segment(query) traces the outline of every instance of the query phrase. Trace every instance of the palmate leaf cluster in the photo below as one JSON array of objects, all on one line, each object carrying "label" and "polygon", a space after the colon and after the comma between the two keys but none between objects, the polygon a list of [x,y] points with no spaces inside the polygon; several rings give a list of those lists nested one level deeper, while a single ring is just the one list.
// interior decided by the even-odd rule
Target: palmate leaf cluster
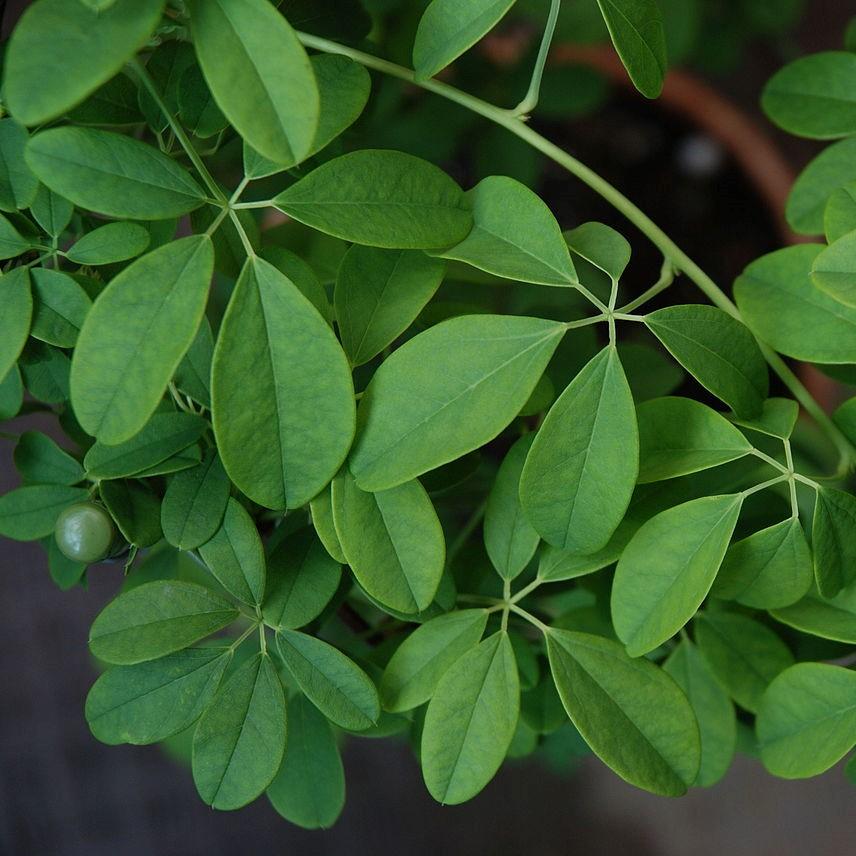
[{"label": "palmate leaf cluster", "polygon": [[[339,748],[343,735],[397,736],[413,743],[431,796],[455,804],[480,793],[506,758],[546,752],[566,763],[591,751],[627,781],[658,794],[675,795],[722,779],[740,742],[776,776],[805,777],[827,770],[856,744],[856,673],[846,665],[856,639],[856,500],[843,481],[856,454],[856,398],[844,404],[828,426],[842,464],[833,478],[811,476],[819,465],[801,450],[797,402],[772,393],[767,363],[777,351],[853,381],[856,358],[856,141],[856,59],[844,51],[801,59],[775,77],[763,97],[766,110],[788,130],[836,141],[799,178],[787,210],[794,227],[829,241],[775,252],[751,264],[735,285],[737,303],[643,306],[677,274],[669,257],[649,292],[633,297],[621,283],[632,249],[617,231],[592,221],[565,232],[531,188],[497,174],[467,186],[410,151],[360,146],[361,132],[383,94],[383,71],[461,100],[430,80],[500,21],[513,3],[431,1],[416,28],[412,72],[343,45],[367,37],[372,19],[359,4],[213,0],[39,0],[26,11],[7,45],[0,130],[0,417],[44,409],[56,414],[74,452],[33,430],[18,437],[14,457],[23,485],[0,498],[0,535],[45,543],[52,577],[63,588],[86,583],[87,568],[62,554],[52,536],[58,516],[75,503],[96,502],[110,513],[124,546],[124,588],[91,625],[90,650],[104,669],[85,701],[91,732],[106,744],[166,742],[188,756],[200,798],[217,809],[236,809],[265,793],[283,817],[307,827],[329,826],[342,810],[345,785]],[[661,14],[654,0],[605,0],[598,5],[619,55],[642,94],[657,96],[667,64]]]}]

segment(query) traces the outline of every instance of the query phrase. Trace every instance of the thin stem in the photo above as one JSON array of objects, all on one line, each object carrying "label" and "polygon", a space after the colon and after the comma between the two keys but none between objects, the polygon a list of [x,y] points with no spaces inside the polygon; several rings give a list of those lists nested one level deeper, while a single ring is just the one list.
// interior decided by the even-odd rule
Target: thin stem
[{"label": "thin stem", "polygon": [[624,313],[625,312],[616,312],[612,314],[616,320],[636,322],[639,323],[645,323],[645,317],[640,315]]},{"label": "thin stem", "polygon": [[550,628],[530,613],[515,604],[509,604],[509,610],[520,616],[532,624],[545,634],[549,633]]},{"label": "thin stem", "polygon": [[805,476],[798,473],[794,473],[794,479],[813,488],[816,491],[820,489],[821,485],[816,481],[810,478]]},{"label": "thin stem", "polygon": [[799,516],[799,508],[796,490],[796,486],[793,459],[791,445],[789,439],[783,439],[786,463],[790,477],[788,481],[792,518],[797,519]]},{"label": "thin stem", "polygon": [[240,636],[236,638],[230,646],[228,646],[228,650],[232,652],[237,649],[241,643],[255,631],[257,626],[254,621]]},{"label": "thin stem", "polygon": [[608,316],[610,311],[608,306],[595,295],[579,283],[573,287],[577,290],[591,303],[604,314]]},{"label": "thin stem", "polygon": [[664,257],[659,278],[652,286],[636,298],[618,309],[619,313],[630,313],[659,294],[673,283],[676,275],[675,269],[671,261],[668,257]]},{"label": "thin stem", "polygon": [[543,581],[538,576],[536,579],[518,591],[510,600],[512,604],[517,603],[541,585]]},{"label": "thin stem", "polygon": [[251,180],[245,176],[241,180],[228,201],[230,207],[234,209],[244,190]]},{"label": "thin stem", "polygon": [[504,600],[494,597],[471,594],[459,594],[457,597],[458,602],[465,603],[469,603],[487,606],[495,606],[501,609],[504,605]]},{"label": "thin stem", "polygon": [[256,209],[272,207],[273,203],[273,199],[266,200],[251,202],[237,202],[232,204],[231,207],[236,210],[243,209]]},{"label": "thin stem", "polygon": [[607,320],[607,314],[602,313],[595,316],[591,316],[578,320],[565,323],[565,329],[574,329],[592,325],[593,324]]},{"label": "thin stem", "polygon": [[[298,32],[299,39],[307,47],[327,53],[345,56],[365,66],[413,84],[456,103],[501,126],[522,139],[582,181],[619,211],[657,246],[674,267],[688,276],[714,305],[736,318],[742,320],[736,305],[696,263],[649,217],[616,188],[587,166],[542,136],[518,118],[504,110],[437,80],[416,80],[412,70],[364,52],[306,33]],[[767,362],[790,390],[796,399],[814,419],[836,447],[842,459],[850,464],[856,462],[856,448],[831,420],[780,356],[762,341],[759,346]]]},{"label": "thin stem", "polygon": [[782,473],[787,474],[791,473],[789,467],[782,464],[772,457],[755,448],[753,448],[750,454],[762,460]]},{"label": "thin stem", "polygon": [[560,10],[561,0],[552,0],[546,24],[535,63],[529,87],[524,98],[511,113],[514,117],[525,119],[537,105],[539,99],[541,83],[544,69],[555,30]]},{"label": "thin stem", "polygon": [[789,476],[786,474],[781,475],[747,489],[741,492],[744,499],[749,496],[755,493],[785,481],[789,480]]},{"label": "thin stem", "polygon": [[240,221],[235,211],[229,208],[228,215],[236,229],[245,251],[248,257],[253,258],[256,254],[254,249]]},{"label": "thin stem", "polygon": [[229,208],[223,207],[206,230],[205,233],[209,237],[215,233],[229,213]]}]

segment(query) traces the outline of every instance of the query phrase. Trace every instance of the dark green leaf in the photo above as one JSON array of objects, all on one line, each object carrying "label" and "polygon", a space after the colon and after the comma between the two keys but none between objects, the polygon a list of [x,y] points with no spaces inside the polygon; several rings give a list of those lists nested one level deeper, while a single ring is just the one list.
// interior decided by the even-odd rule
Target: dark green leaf
[{"label": "dark green leaf", "polygon": [[89,492],[83,488],[51,484],[49,485],[30,485],[11,490],[0,497],[0,535],[16,540],[34,540],[52,534],[56,520],[62,510],[72,504],[86,500]]},{"label": "dark green leaf", "polygon": [[25,268],[16,268],[0,277],[0,302],[4,308],[0,317],[0,377],[6,377],[14,366],[27,340],[30,328],[33,309],[33,303],[28,272]]},{"label": "dark green leaf", "polygon": [[0,211],[14,211],[30,207],[34,200],[39,186],[38,181],[24,161],[24,151],[29,136],[25,128],[12,119],[1,119],[0,124]]},{"label": "dark green leaf", "polygon": [[85,473],[80,463],[60,447],[49,436],[37,431],[26,431],[21,435],[14,452],[14,464],[24,480],[31,483],[73,485],[83,480]]},{"label": "dark green leaf", "polygon": [[30,271],[33,297],[33,313],[30,333],[34,337],[54,345],[69,348],[75,345],[81,328],[92,305],[92,301],[81,286],[69,276],[59,271],[41,268],[34,268]]},{"label": "dark green leaf", "polygon": [[137,481],[116,480],[100,482],[99,489],[101,498],[126,540],[133,545],[140,548],[149,547],[161,540],[162,532],[160,523],[161,505],[160,498],[142,483]]},{"label": "dark green leaf", "polygon": [[815,576],[819,591],[825,597],[830,598],[835,596],[845,587],[856,581],[856,498],[850,493],[832,488],[822,487],[817,492],[812,527],[812,542]]}]

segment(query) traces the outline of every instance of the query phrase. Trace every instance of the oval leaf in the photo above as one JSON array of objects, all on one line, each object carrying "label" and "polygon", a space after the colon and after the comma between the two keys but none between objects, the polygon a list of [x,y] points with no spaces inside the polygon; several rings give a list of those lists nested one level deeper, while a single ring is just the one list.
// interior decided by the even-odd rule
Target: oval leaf
[{"label": "oval leaf", "polygon": [[82,237],[64,253],[69,260],[82,265],[96,265],[111,264],[138,256],[148,248],[150,240],[149,232],[142,226],[136,223],[118,222],[104,225],[89,232]]}]

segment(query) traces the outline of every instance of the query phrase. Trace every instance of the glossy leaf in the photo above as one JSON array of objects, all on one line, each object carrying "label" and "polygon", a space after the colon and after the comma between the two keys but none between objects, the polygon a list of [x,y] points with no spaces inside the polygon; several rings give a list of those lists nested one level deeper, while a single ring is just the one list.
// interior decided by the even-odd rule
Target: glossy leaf
[{"label": "glossy leaf", "polygon": [[[298,507],[305,504],[327,484],[342,464],[353,439],[355,416],[353,385],[347,360],[332,331],[311,304],[290,281],[272,265],[256,257],[248,261],[235,288],[218,337],[212,371],[213,423],[221,458],[232,481],[253,500],[269,508]],[[253,382],[247,384],[247,373],[252,372]]]},{"label": "glossy leaf", "polygon": [[616,349],[610,346],[599,352],[576,376],[552,407],[538,432],[527,457],[520,481],[520,498],[526,516],[545,541],[559,547],[583,553],[592,553],[604,547],[622,519],[630,501],[638,470],[638,438],[633,400]]},{"label": "glossy leaf", "polygon": [[20,437],[14,451],[14,460],[15,466],[25,482],[40,484],[73,485],[83,480],[85,473],[81,464],[47,435],[37,431],[25,431]]},{"label": "glossy leaf", "polygon": [[612,587],[611,610],[615,631],[632,657],[646,654],[678,632],[692,617],[707,596],[726,551],[742,505],[742,496],[738,494],[706,497],[681,504],[658,514],[640,528],[626,547],[618,563]]},{"label": "glossy leaf", "polygon": [[847,492],[832,488],[821,487],[817,492],[812,527],[812,548],[814,559],[815,577],[819,591],[825,597],[834,597],[845,587],[856,581],[856,497]]},{"label": "glossy leaf", "polygon": [[88,493],[87,489],[61,485],[28,485],[14,489],[0,496],[0,535],[10,539],[26,541],[33,540],[52,534],[57,518],[63,509],[76,502],[81,502],[87,499]]},{"label": "glossy leaf", "polygon": [[375,373],[360,404],[358,434],[348,463],[360,489],[375,491],[393,487],[459,457],[493,439],[514,418],[529,397],[566,328],[561,323],[532,318],[510,316],[480,315],[452,318],[414,337],[392,354]]},{"label": "glossy leaf", "polygon": [[100,265],[113,263],[136,257],[146,250],[150,241],[149,232],[142,226],[136,223],[119,222],[106,224],[87,233],[66,251],[67,259],[82,265]]},{"label": "glossy leaf", "polygon": [[98,297],[86,318],[73,356],[71,376],[71,396],[76,416],[85,430],[105,443],[117,444],[130,438],[144,426],[154,411],[183,356],[194,339],[203,315],[213,268],[213,252],[210,238],[202,235],[183,238],[150,252],[123,270]]}]

